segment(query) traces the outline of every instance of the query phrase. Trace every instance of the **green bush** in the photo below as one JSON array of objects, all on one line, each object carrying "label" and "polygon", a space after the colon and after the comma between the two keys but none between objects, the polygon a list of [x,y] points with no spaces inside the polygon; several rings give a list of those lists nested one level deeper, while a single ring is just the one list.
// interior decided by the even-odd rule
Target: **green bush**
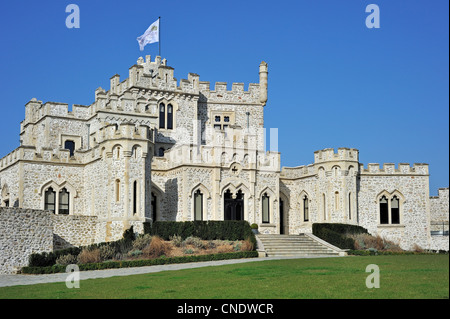
[{"label": "green bush", "polygon": [[342,249],[354,249],[355,245],[355,240],[347,236],[351,234],[356,234],[367,233],[366,229],[360,226],[344,224],[326,223],[314,223],[312,226],[313,234],[318,237],[328,242],[333,245],[338,247]]}]

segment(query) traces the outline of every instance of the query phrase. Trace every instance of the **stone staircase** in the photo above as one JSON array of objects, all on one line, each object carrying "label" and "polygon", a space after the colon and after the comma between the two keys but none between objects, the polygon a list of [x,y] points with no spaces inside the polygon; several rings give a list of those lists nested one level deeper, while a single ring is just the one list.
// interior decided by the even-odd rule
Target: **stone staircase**
[{"label": "stone staircase", "polygon": [[289,235],[271,235],[257,234],[258,247],[258,251],[265,253],[265,256],[270,257],[277,257],[292,256],[304,257],[340,256],[345,256],[346,252],[330,244],[311,234]]}]

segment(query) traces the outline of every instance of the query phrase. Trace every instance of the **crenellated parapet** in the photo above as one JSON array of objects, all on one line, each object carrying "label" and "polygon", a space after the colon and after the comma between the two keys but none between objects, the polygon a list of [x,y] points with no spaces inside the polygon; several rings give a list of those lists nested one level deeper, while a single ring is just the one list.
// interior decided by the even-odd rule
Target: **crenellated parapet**
[{"label": "crenellated parapet", "polygon": [[132,123],[123,123],[121,124],[110,124],[106,125],[98,130],[92,137],[94,145],[102,143],[106,141],[123,139],[130,140],[142,140],[146,141],[149,140],[153,140],[153,134],[149,127],[145,125],[136,125]]},{"label": "crenellated parapet", "polygon": [[113,99],[120,96],[126,92],[133,89],[143,90],[168,91],[178,94],[183,94],[198,95],[199,81],[199,76],[193,73],[189,73],[188,78],[180,80],[179,85],[177,80],[174,76],[174,68],[167,65],[167,59],[161,60],[161,56],[157,56],[153,62],[148,54],[145,61],[141,56],[138,60],[137,63],[129,68],[129,77],[121,82],[118,73],[110,78],[110,90],[106,92],[102,89],[96,93],[96,101],[100,98]]},{"label": "crenellated parapet", "polygon": [[314,163],[316,164],[328,162],[343,161],[350,161],[359,162],[359,150],[352,148],[338,148],[337,152],[332,148],[326,148],[328,149],[319,150],[314,153]]},{"label": "crenellated parapet", "polygon": [[21,132],[27,124],[33,124],[37,122],[46,116],[50,116],[64,118],[87,120],[91,115],[90,111],[89,106],[74,104],[71,111],[69,109],[69,105],[65,103],[52,102],[48,102],[44,103],[42,101],[38,101],[36,98],[32,98],[25,106],[25,118],[21,125]]},{"label": "crenellated parapet", "polygon": [[233,83],[230,90],[227,89],[228,84],[225,82],[216,82],[213,90],[210,89],[210,82],[202,81],[201,80],[199,88],[201,95],[199,100],[200,102],[217,103],[228,103],[251,104],[260,104],[260,89],[259,84],[250,83],[246,92],[244,89],[244,83]]},{"label": "crenellated parapet", "polygon": [[424,163],[414,163],[412,166],[408,163],[399,163],[397,169],[395,163],[384,163],[381,169],[379,163],[369,163],[365,169],[364,164],[359,164],[359,169],[360,175],[420,175],[429,176],[429,168],[428,170],[429,165]]},{"label": "crenellated parapet", "polygon": [[315,169],[314,164],[309,164],[311,165],[304,165],[296,167],[283,167],[281,170],[280,178],[293,179],[303,178],[308,177],[315,176],[316,172],[316,167]]}]

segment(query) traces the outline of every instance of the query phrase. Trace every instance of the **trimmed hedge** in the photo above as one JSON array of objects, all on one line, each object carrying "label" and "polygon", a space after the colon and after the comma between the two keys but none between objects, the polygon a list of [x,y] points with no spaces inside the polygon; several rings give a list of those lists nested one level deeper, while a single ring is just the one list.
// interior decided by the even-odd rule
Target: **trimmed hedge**
[{"label": "trimmed hedge", "polygon": [[360,226],[344,224],[330,223],[314,223],[312,226],[313,234],[318,237],[328,242],[333,245],[338,247],[342,249],[354,249],[354,240],[346,235],[355,234],[368,233],[367,229]]},{"label": "trimmed hedge", "polygon": [[228,240],[232,241],[239,240],[245,240],[249,238],[256,248],[256,239],[248,221],[188,221],[184,222],[166,221],[158,221],[153,223],[151,227],[145,226],[143,227],[152,235],[157,235],[165,240],[169,240],[171,236],[177,235],[181,237],[183,240],[191,236],[200,238],[204,240]]},{"label": "trimmed hedge", "polygon": [[[153,259],[118,261],[111,261],[100,263],[91,263],[78,265],[80,271],[109,269],[120,268],[138,267],[158,265],[184,263],[220,260],[250,258],[258,257],[258,252],[254,251],[247,251],[241,252],[224,253],[204,255],[198,255],[174,257],[166,258],[168,257],[162,257]],[[40,267],[24,267],[20,270],[22,274],[41,274],[62,273],[66,271],[66,266],[58,265],[52,265],[54,266]]]}]

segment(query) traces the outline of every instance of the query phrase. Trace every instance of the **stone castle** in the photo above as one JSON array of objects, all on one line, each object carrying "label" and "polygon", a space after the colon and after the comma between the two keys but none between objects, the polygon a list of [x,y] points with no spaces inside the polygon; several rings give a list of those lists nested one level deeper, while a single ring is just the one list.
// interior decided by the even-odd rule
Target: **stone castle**
[{"label": "stone castle", "polygon": [[203,220],[243,220],[258,224],[260,233],[275,234],[295,234],[312,232],[312,223],[345,223],[363,226],[373,234],[378,234],[396,242],[406,249],[412,249],[414,245],[427,249],[448,249],[448,237],[430,236],[435,222],[448,223],[448,189],[441,189],[437,198],[429,197],[429,173],[427,164],[369,164],[365,167],[358,159],[359,150],[351,148],[327,149],[314,152],[314,163],[304,166],[280,168],[280,152],[265,151],[264,114],[268,89],[268,65],[263,61],[259,67],[259,84],[249,84],[246,91],[243,83],[233,83],[229,91],[226,83],[218,82],[212,91],[209,82],[201,81],[199,75],[192,73],[179,81],[174,77],[174,69],[158,56],[152,61],[149,56],[140,59],[129,70],[129,77],[121,82],[119,74],[111,77],[109,91],[99,88],[95,91],[95,101],[89,106],[73,105],[70,111],[68,104],[49,102],[43,103],[34,98],[25,105],[25,119],[20,125],[20,146],[0,160],[0,202],[2,207],[45,210],[53,213],[53,225],[61,246],[117,240],[129,226],[142,233],[144,222],[171,220],[180,221]]}]

